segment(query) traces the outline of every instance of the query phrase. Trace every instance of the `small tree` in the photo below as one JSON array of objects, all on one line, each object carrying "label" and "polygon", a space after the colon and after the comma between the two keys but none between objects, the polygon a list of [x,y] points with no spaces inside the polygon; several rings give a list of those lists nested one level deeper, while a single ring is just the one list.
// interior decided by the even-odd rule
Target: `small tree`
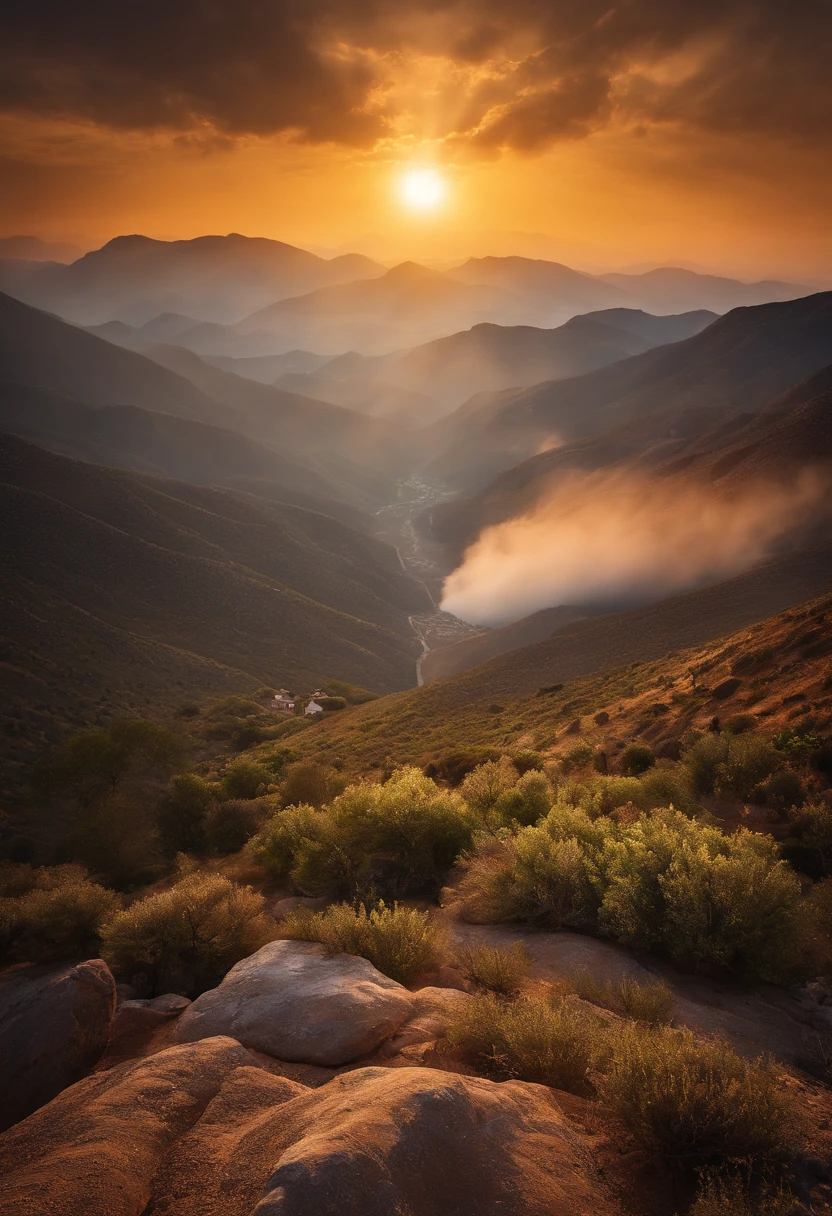
[{"label": "small tree", "polygon": [[194,774],[183,774],[173,778],[158,811],[157,822],[161,844],[167,856],[172,857],[179,853],[201,853],[205,847],[205,824],[206,816],[214,801],[214,791],[210,785]]}]

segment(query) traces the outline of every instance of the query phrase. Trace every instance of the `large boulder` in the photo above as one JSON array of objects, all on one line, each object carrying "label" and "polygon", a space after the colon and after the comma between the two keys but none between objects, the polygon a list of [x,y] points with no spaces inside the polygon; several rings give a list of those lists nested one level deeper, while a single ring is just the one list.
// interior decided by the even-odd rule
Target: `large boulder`
[{"label": "large boulder", "polygon": [[94,1066],[106,1048],[116,1004],[116,991],[113,977],[103,960],[95,959],[73,965],[20,969],[0,974],[0,1131],[27,1116],[85,1075]]},{"label": "large boulder", "polygon": [[151,1197],[154,1179],[171,1145],[196,1122],[230,1073],[252,1063],[248,1052],[235,1042],[223,1037],[169,1049],[147,1059],[91,1075],[58,1095],[52,1102],[0,1136],[0,1211],[6,1216],[132,1216],[143,1214]]},{"label": "large boulder", "polygon": [[497,1083],[424,1068],[389,1069],[370,1067],[339,1075],[320,1089],[305,1091],[284,1080],[247,1067],[231,1075],[196,1126],[175,1145],[157,1179],[147,1216],[355,1216],[585,1216],[611,1216],[619,1210],[604,1188],[582,1137],[571,1128],[546,1088],[519,1082]]},{"label": "large boulder", "polygon": [[339,1067],[373,1051],[410,1017],[414,997],[402,986],[380,973],[368,960],[345,954],[331,956],[318,944],[293,941],[274,941],[234,966],[218,987],[201,995],[183,1014],[177,1026],[177,1041],[186,1042],[217,1035],[229,1035],[246,1046],[281,1060]]}]

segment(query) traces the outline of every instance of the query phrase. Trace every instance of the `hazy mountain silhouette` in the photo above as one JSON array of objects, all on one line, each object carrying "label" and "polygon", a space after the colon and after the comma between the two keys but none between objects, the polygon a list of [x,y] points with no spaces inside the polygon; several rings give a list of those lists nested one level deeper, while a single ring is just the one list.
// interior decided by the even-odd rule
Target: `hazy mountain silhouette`
[{"label": "hazy mountain silhouette", "polygon": [[[384,267],[360,255],[346,255],[329,261],[283,242],[234,234],[165,242],[138,235],[119,236],[67,266],[34,267],[17,286],[22,299],[88,325],[119,317],[120,309],[133,309],[124,319],[138,324],[170,309],[171,296],[187,306],[173,310],[193,313],[201,319],[232,320],[280,297],[299,294],[330,283],[351,281],[383,272]],[[15,291],[0,275],[0,287]]]},{"label": "hazy mountain silhouette", "polygon": [[702,308],[723,312],[739,307],[793,299],[810,293],[811,288],[775,280],[746,283],[731,278],[704,274],[676,267],[662,267],[640,274],[607,274],[599,277],[605,282],[638,299],[646,310],[661,313],[681,311],[685,309]]},{"label": "hazy mountain silhouette", "polygon": [[686,340],[653,349],[587,375],[513,391],[480,394],[425,432],[425,452],[438,452],[427,468],[473,488],[545,447],[554,448],[652,414],[714,407],[725,417],[741,411],[759,409],[779,393],[832,361],[832,293],[820,293],[797,300],[736,309]]},{"label": "hazy mountain silhouette", "polygon": [[0,238],[0,259],[11,259],[40,262],[46,261],[64,263],[68,263],[79,258],[84,252],[83,248],[68,242],[46,241],[34,236],[21,235]]},{"label": "hazy mountain silhouette", "polygon": [[485,323],[418,347],[385,364],[379,376],[386,381],[412,387],[446,405],[456,406],[477,392],[532,385],[542,381],[580,375],[666,342],[673,342],[697,333],[716,318],[714,313],[700,312],[671,317],[651,317],[635,310],[619,309],[576,316],[555,330],[524,326],[508,327]]},{"label": "hazy mountain silhouette", "polygon": [[286,299],[251,314],[235,326],[243,334],[272,330],[284,347],[291,345],[334,354],[350,349],[371,355],[401,348],[490,319],[502,321],[515,317],[521,319],[530,311],[524,302],[495,287],[465,284],[448,275],[407,261],[376,278],[321,289],[299,297]]}]

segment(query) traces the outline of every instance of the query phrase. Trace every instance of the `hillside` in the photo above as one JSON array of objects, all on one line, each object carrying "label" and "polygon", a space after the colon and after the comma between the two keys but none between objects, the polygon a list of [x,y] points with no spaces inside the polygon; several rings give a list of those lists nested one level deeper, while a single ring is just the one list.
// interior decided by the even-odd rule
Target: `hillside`
[{"label": "hillside", "polygon": [[[189,698],[199,687],[216,691],[284,682],[312,686],[331,677],[385,691],[413,683],[418,649],[407,616],[426,607],[425,591],[402,572],[394,549],[327,516],[233,492],[144,477],[73,461],[7,436],[0,438],[0,475],[4,524],[0,553],[4,580],[3,657],[6,706],[11,733],[25,751],[43,738],[39,723],[51,715],[53,731],[94,721],[99,714],[147,711]],[[135,680],[124,678],[134,664],[142,670]]]},{"label": "hillside", "polygon": [[638,299],[643,307],[655,312],[673,312],[694,308],[705,308],[724,313],[735,308],[791,299],[808,294],[810,289],[801,285],[772,280],[748,283],[727,277],[704,274],[676,267],[662,267],[639,274],[611,273],[599,277],[605,282]]},{"label": "hillside", "polygon": [[[756,623],[832,590],[832,548],[827,547],[800,555],[780,558],[732,579],[640,610],[578,621],[554,633],[549,639],[504,655],[472,670],[353,709],[297,737],[303,752],[342,758],[354,771],[366,771],[370,766],[412,761],[419,763],[444,752],[476,746],[550,747],[559,731],[579,714],[600,711],[610,699],[634,698],[641,681],[651,679],[666,658],[671,667],[686,671],[697,659],[677,653],[746,630],[752,638],[766,633]],[[565,686],[549,696],[536,696],[538,689],[558,684]],[[828,676],[828,655],[821,666]]]},{"label": "hillside", "polygon": [[386,381],[413,388],[434,398],[446,407],[458,405],[475,393],[531,385],[550,380],[581,375],[666,342],[677,341],[700,331],[716,317],[712,313],[698,313],[669,318],[650,317],[635,310],[619,309],[575,317],[558,328],[549,330],[526,326],[513,327],[481,324],[414,349],[384,366],[380,376]]},{"label": "hillside", "polygon": [[[666,410],[615,426],[598,434],[535,456],[498,475],[481,493],[436,506],[419,523],[434,540],[446,545],[449,557],[457,560],[482,529],[528,512],[569,477],[611,469],[616,475],[653,478],[654,484],[715,487],[725,494],[738,494],[754,480],[777,484],[793,476],[801,469],[832,461],[832,368],[827,367],[788,389],[758,413],[728,415],[715,406]],[[595,482],[587,482],[587,492],[595,492]]]},{"label": "hillside", "polygon": [[173,347],[152,347],[153,358],[117,346],[86,331],[6,296],[0,296],[0,380],[48,390],[90,406],[132,406],[239,431],[305,463],[330,458],[335,461],[340,477],[357,481],[359,490],[373,485],[373,476],[350,468],[350,457],[368,463],[399,441],[396,431],[365,415],[264,386],[213,367],[186,351]]},{"label": "hillside", "polygon": [[599,309],[631,306],[632,300],[625,290],[559,263],[517,256],[469,258],[460,266],[448,272],[453,277],[468,284],[486,285],[529,298],[535,302],[539,311],[538,325],[557,325],[576,314]]},{"label": "hillside", "polygon": [[279,241],[231,234],[224,236],[204,236],[190,240],[162,241],[135,234],[117,237],[66,266],[33,265],[29,273],[16,279],[17,288],[28,302],[55,311],[81,324],[96,324],[116,317],[139,326],[162,312],[175,311],[204,320],[230,321],[281,297],[307,292],[326,284],[351,281],[383,272],[383,266],[359,255],[348,255],[327,261],[307,251]]},{"label": "hillside", "polygon": [[719,410],[723,416],[759,409],[777,395],[832,362],[832,293],[826,292],[792,301],[734,310],[687,340],[653,349],[587,375],[513,391],[478,395],[434,426],[426,437],[426,450],[441,453],[428,461],[428,471],[476,489],[500,471],[540,451],[542,446],[557,447],[649,415],[706,408]]},{"label": "hillside", "polygon": [[0,430],[26,439],[59,454],[128,470],[208,485],[226,486],[336,516],[366,531],[370,521],[363,511],[374,507],[377,499],[354,480],[338,479],[332,469],[327,476],[237,432],[203,423],[129,406],[89,406],[45,389],[0,382]]},{"label": "hillside", "polygon": [[297,347],[335,354],[351,350],[366,354],[379,354],[409,346],[489,320],[503,323],[526,319],[529,311],[523,301],[495,287],[463,284],[448,275],[406,261],[374,279],[324,288],[296,298],[286,299],[249,315],[234,327],[242,334],[272,330],[284,349]]}]

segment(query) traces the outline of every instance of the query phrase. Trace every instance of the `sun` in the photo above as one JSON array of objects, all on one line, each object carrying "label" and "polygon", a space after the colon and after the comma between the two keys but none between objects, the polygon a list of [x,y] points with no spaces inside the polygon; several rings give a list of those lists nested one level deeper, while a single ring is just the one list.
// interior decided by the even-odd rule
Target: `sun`
[{"label": "sun", "polygon": [[432,168],[414,168],[406,171],[400,180],[400,192],[403,200],[407,206],[420,210],[428,210],[437,207],[444,199],[446,192],[446,183],[439,172]]}]

